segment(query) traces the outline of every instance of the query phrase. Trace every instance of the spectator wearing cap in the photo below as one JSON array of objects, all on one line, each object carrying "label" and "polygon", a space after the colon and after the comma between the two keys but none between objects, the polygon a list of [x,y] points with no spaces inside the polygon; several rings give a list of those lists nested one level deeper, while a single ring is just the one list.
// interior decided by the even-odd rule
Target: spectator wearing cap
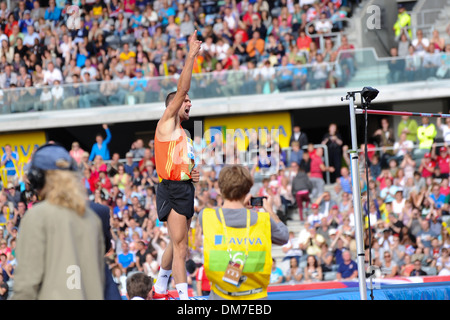
[{"label": "spectator wearing cap", "polygon": [[437,134],[437,131],[435,126],[432,122],[431,124],[429,117],[421,117],[422,125],[418,127],[417,131],[417,135],[419,142],[419,149],[429,152],[433,144],[435,138]]},{"label": "spectator wearing cap", "polygon": [[307,221],[314,227],[318,227],[320,224],[323,215],[319,210],[319,205],[316,203],[312,203],[311,206],[312,213],[308,215]]},{"label": "spectator wearing cap", "polygon": [[132,151],[126,153],[126,161],[123,166],[124,166],[125,172],[131,176],[133,173],[134,168],[138,167],[138,164],[133,160],[134,156]]},{"label": "spectator wearing cap", "polygon": [[24,17],[17,21],[19,21],[18,26],[21,33],[27,33],[28,31],[28,29],[27,29],[29,25],[34,25],[35,21],[31,18],[31,13],[29,10],[25,10],[23,16]]},{"label": "spectator wearing cap", "polygon": [[432,176],[434,172],[434,170],[436,166],[436,162],[432,159],[431,154],[430,152],[427,152],[421,160],[420,163],[418,170],[421,175],[421,177],[425,178],[425,179]]},{"label": "spectator wearing cap", "polygon": [[[88,299],[101,301],[104,297],[105,270],[104,263],[105,247],[102,226],[100,219],[88,206],[86,200],[87,195],[76,172],[77,168],[75,162],[64,148],[53,144],[47,144],[38,149],[34,154],[32,160],[32,166],[27,175],[32,187],[37,190],[42,200],[28,211],[21,222],[16,249],[17,266],[14,273],[14,293],[12,298],[16,300]],[[67,285],[68,275],[73,274],[74,261],[76,260],[77,286]],[[71,246],[64,246],[68,242]],[[53,226],[50,231],[49,225]]]}]

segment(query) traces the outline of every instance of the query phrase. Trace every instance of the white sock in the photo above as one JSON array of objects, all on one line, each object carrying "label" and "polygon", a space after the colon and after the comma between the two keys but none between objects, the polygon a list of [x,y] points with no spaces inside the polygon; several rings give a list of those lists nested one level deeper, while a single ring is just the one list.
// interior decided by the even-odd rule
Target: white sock
[{"label": "white sock", "polygon": [[172,270],[165,270],[162,268],[161,267],[155,284],[154,287],[155,292],[161,294],[165,294],[167,291],[168,284]]},{"label": "white sock", "polygon": [[180,300],[189,300],[188,291],[188,284],[186,283],[178,283],[180,284],[176,284],[176,287]]}]

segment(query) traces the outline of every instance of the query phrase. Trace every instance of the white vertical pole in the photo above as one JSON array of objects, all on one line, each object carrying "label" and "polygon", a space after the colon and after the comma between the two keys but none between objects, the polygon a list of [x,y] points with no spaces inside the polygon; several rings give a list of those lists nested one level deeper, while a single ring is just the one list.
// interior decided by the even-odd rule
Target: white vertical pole
[{"label": "white vertical pole", "polygon": [[355,234],[357,249],[357,254],[358,276],[361,300],[367,300],[365,265],[364,238],[363,237],[363,219],[361,207],[361,200],[360,181],[358,147],[356,125],[356,120],[354,106],[354,96],[350,95],[349,97],[350,101],[349,104],[352,147],[352,151],[350,151],[351,169],[352,183],[353,203],[355,219]]}]

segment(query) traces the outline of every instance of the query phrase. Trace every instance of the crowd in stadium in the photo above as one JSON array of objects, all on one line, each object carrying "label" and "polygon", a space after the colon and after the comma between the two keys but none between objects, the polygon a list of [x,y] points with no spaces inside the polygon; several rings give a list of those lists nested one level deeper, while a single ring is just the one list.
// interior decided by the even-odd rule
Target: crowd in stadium
[{"label": "crowd in stadium", "polygon": [[[361,152],[362,201],[365,219],[364,238],[366,249],[366,262],[371,258],[372,266],[378,267],[377,277],[389,278],[397,276],[448,275],[450,271],[448,251],[450,244],[448,224],[449,219],[450,191],[449,183],[450,159],[447,148],[450,141],[437,138],[450,130],[448,122],[433,124],[424,117],[420,127],[414,119],[405,116],[394,132],[387,119],[383,118],[380,129],[375,131],[368,146],[369,182],[365,175],[365,152]],[[304,220],[299,232],[292,232],[290,241],[283,246],[284,257],[273,262],[272,284],[333,280],[349,280],[357,277],[356,258],[355,219],[352,198],[352,186],[345,146],[335,124],[330,124],[329,132],[324,135],[322,143],[329,149],[329,166],[325,166],[324,150],[308,142],[307,134],[298,126],[294,127],[291,140],[291,148],[275,152],[279,147],[269,141],[248,146],[259,150],[249,167],[257,183],[251,192],[253,196],[271,196],[274,200],[274,210],[287,225],[293,220]],[[90,151],[82,150],[77,142],[73,143],[70,153],[78,163],[90,200],[110,207],[114,244],[108,260],[116,282],[123,289],[127,273],[140,269],[154,278],[157,274],[162,253],[169,239],[166,224],[159,221],[156,213],[155,194],[159,181],[154,163],[154,141],[145,144],[141,138],[133,142],[124,162],[108,145],[113,138],[107,125],[103,125],[105,133],[97,136]],[[8,183],[1,192],[1,205],[2,241],[0,250],[4,283],[12,283],[15,265],[14,254],[16,236],[22,216],[38,201],[36,193],[28,187],[18,169],[10,159],[18,156],[7,146],[1,161],[9,169]],[[219,142],[208,145],[202,137],[196,137],[193,142],[202,178],[196,187],[195,210],[198,214],[203,208],[220,206],[222,201],[217,181],[218,175],[233,151]],[[202,294],[202,247],[195,235],[196,218],[195,214],[189,239],[190,253],[187,269],[194,292]],[[325,171],[332,173],[332,182],[327,185],[324,178]],[[290,267],[281,268],[287,259]],[[239,162],[239,158],[233,155],[233,161]],[[367,210],[367,195],[371,204]],[[263,179],[259,184],[256,176]]]},{"label": "crowd in stadium", "polygon": [[[417,29],[414,34],[411,27],[411,16],[407,13],[404,5],[399,4],[398,9],[398,17],[393,28],[397,45],[391,48],[390,54],[393,59],[388,64],[389,69],[388,82],[393,83],[425,80],[431,78],[436,78],[440,79],[449,78],[448,68],[450,64],[450,44],[445,42],[445,38],[441,35],[437,29],[431,29],[426,35],[423,29]],[[448,27],[446,33],[450,35]]]},{"label": "crowd in stadium", "polygon": [[[339,64],[328,64],[336,61],[339,52],[353,48],[345,36],[338,36],[345,26],[345,18],[351,15],[353,2],[345,0],[321,1],[263,0],[225,1],[113,0],[62,1],[48,0],[48,7],[39,6],[40,1],[21,0],[14,9],[8,10],[4,0],[0,12],[1,31],[0,36],[0,85],[3,95],[3,113],[53,109],[84,108],[102,105],[116,105],[163,101],[166,93],[172,91],[182,67],[187,50],[188,37],[197,29],[199,39],[203,41],[202,49],[194,67],[195,76],[191,88],[191,95],[204,97],[206,93],[216,96],[240,93],[249,94],[343,86],[354,73],[355,68],[351,53],[343,53]],[[67,10],[72,3],[81,6],[81,24],[79,30],[69,30],[66,24],[68,17]],[[169,76],[164,80],[151,77]],[[207,86],[215,90],[202,90]],[[9,90],[24,87],[28,89]]]},{"label": "crowd in stadium", "polygon": [[[204,84],[229,93],[236,89],[223,83],[234,73],[221,70],[258,68],[260,76],[279,79],[264,86],[249,81],[238,89],[256,92],[284,90],[287,83],[297,89],[334,86],[329,69],[317,78],[301,71],[290,78],[277,75],[270,68],[291,64],[301,66],[305,64],[320,65],[334,60],[339,50],[329,38],[322,49],[314,39],[306,35],[305,25],[319,18],[333,19],[351,14],[347,1],[320,1],[300,6],[297,1],[165,1],[71,1],[83,10],[82,29],[70,32],[65,25],[67,1],[49,0],[49,7],[39,7],[39,1],[18,1],[17,7],[9,12],[4,1],[0,3],[1,34],[0,63],[0,86],[4,92],[13,87],[29,87],[23,96],[6,95],[3,104],[14,111],[45,110],[53,108],[87,107],[104,104],[104,97],[117,104],[159,99],[175,85],[177,77],[155,85],[147,77],[176,75],[182,68],[188,35],[196,28],[205,43],[204,52],[196,67],[196,74],[207,71],[219,82]],[[419,125],[414,119],[404,118],[397,129],[392,128],[388,119],[383,119],[379,130],[373,132],[371,146],[379,147],[376,151],[369,149],[369,182],[361,173],[365,224],[365,244],[373,249],[366,253],[366,261],[380,268],[377,277],[386,277],[434,274],[448,275],[450,271],[448,252],[450,240],[446,222],[450,212],[449,155],[450,140],[439,141],[436,137],[448,137],[450,122],[432,123],[425,117]],[[288,224],[297,214],[304,223],[300,233],[293,233],[290,242],[283,246],[284,261],[274,261],[271,283],[322,281],[328,279],[355,279],[356,240],[351,181],[347,151],[336,125],[331,124],[322,141],[327,147],[329,159],[325,161],[322,147],[315,149],[299,126],[294,128],[289,150],[280,150],[279,146],[256,141],[249,149],[258,148],[259,153],[250,166],[253,176],[265,175],[260,185],[253,196],[272,196],[279,216]],[[107,147],[112,138],[108,126],[104,125],[105,134],[97,136],[92,150],[82,150],[76,141],[70,151],[79,166],[90,200],[110,206],[114,249],[108,258],[114,279],[123,292],[127,273],[138,269],[156,278],[162,253],[168,241],[167,226],[156,218],[155,192],[159,182],[154,162],[154,143],[139,139],[131,143],[123,162],[118,153]],[[22,170],[14,165],[19,159],[10,146],[3,146],[2,165],[9,171],[0,194],[0,250],[1,266],[0,297],[5,298],[13,282],[15,241],[22,217],[38,200],[36,193],[25,182]],[[215,143],[211,149],[201,137],[195,137],[194,142],[202,178],[196,189],[196,212],[222,204],[217,178],[229,151],[226,144]],[[191,258],[187,263],[191,284],[197,295],[208,290],[203,271],[201,246],[195,239],[195,218],[190,237]],[[340,23],[325,25],[317,23],[307,32],[311,34],[341,29]],[[125,79],[130,87],[122,90],[104,85],[100,80]],[[76,82],[93,84],[65,96],[62,90],[77,90]],[[352,48],[344,35],[341,39],[341,50]],[[354,70],[351,62],[344,65],[350,77]],[[361,153],[361,168],[365,169],[365,153]],[[327,186],[324,178],[328,171],[332,182]],[[279,268],[285,260],[289,260],[289,269]],[[59,86],[67,83],[74,85],[70,87]]]}]

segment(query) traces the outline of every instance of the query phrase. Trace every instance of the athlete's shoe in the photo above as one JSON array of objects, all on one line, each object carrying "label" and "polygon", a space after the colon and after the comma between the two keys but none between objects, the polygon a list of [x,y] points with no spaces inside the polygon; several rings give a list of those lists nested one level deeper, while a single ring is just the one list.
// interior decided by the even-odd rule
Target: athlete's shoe
[{"label": "athlete's shoe", "polygon": [[153,291],[152,300],[174,300],[176,299],[173,295],[168,292],[164,293],[166,294],[161,294]]}]

